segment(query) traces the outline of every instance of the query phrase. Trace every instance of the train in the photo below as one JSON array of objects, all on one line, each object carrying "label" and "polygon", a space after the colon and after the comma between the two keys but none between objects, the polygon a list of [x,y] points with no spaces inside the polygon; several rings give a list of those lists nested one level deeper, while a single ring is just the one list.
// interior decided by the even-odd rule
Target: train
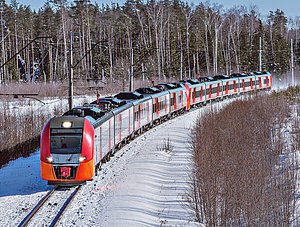
[{"label": "train", "polygon": [[45,125],[41,133],[40,152],[41,176],[50,185],[72,186],[86,183],[86,181],[93,179],[102,163],[107,161],[121,147],[143,132],[168,119],[175,117],[188,111],[192,108],[203,106],[210,102],[240,95],[247,92],[253,92],[265,89],[271,89],[272,85],[272,75],[268,72],[261,72],[237,73],[230,75],[219,75],[212,77],[201,77],[197,79],[187,79],[171,83],[164,83],[149,87],[142,87],[132,92],[121,92],[114,96],[100,98],[98,93],[97,99],[91,103],[72,108],[61,116],[51,118]]}]

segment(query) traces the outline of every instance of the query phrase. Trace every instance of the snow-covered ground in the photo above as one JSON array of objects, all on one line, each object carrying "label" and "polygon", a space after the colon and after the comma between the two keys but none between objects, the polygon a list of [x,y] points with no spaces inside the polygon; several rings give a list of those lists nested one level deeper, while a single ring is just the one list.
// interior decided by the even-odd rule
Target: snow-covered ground
[{"label": "snow-covered ground", "polygon": [[[104,164],[97,177],[90,181],[81,189],[65,212],[59,223],[60,226],[99,226],[103,227],[126,226],[199,226],[193,219],[193,213],[190,209],[185,199],[188,188],[189,177],[192,170],[191,152],[189,148],[190,130],[198,116],[213,108],[209,105],[205,107],[195,110],[171,120],[148,131],[121,149],[108,163]],[[23,220],[39,201],[54,186],[50,186],[40,178],[39,149],[28,158],[21,158],[11,162],[0,170],[0,226],[16,226]],[[162,149],[163,145],[168,139],[174,148],[169,151]],[[220,103],[214,103],[213,107],[221,108],[232,100],[226,100]],[[39,220],[30,226],[44,226],[43,218],[39,215]],[[53,206],[53,203],[45,205]]]},{"label": "snow-covered ground", "polygon": [[[59,223],[63,226],[140,226],[157,226],[161,225],[172,226],[198,226],[193,220],[193,214],[185,200],[192,166],[191,153],[189,148],[190,130],[197,116],[211,107],[210,106],[193,111],[171,120],[145,133],[121,149],[108,163],[104,164],[99,174],[93,181],[89,181],[79,192],[66,211]],[[20,223],[37,203],[53,186],[49,186],[40,178],[39,149],[29,157],[13,161],[0,170],[0,226],[14,226]],[[169,139],[173,148],[169,151],[162,149],[163,144]],[[222,106],[230,101],[225,101],[221,103],[217,103],[213,106]],[[43,225],[42,218],[39,223]]]}]

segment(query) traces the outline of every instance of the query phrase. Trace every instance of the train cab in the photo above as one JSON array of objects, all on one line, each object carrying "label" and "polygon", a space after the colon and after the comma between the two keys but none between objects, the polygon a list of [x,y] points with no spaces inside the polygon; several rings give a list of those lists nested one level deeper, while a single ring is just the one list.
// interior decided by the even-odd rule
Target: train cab
[{"label": "train cab", "polygon": [[91,123],[86,118],[74,116],[63,116],[50,119],[45,126],[42,132],[41,137],[41,175],[43,179],[48,181],[48,184],[63,185],[76,185],[85,183],[85,181],[91,179],[94,174],[93,152],[94,144],[94,129]]}]

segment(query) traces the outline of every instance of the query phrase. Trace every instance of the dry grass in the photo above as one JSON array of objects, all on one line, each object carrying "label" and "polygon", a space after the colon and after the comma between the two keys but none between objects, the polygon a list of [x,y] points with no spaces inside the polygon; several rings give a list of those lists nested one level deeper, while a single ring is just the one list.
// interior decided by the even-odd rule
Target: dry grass
[{"label": "dry grass", "polygon": [[51,113],[44,111],[34,110],[33,107],[29,107],[29,110],[24,113],[15,110],[10,106],[8,101],[1,101],[0,122],[0,136],[1,140],[0,147],[0,167],[10,161],[22,156],[27,156],[34,151],[39,147],[39,139],[41,131],[43,127],[47,120],[51,118]]},{"label": "dry grass", "polygon": [[157,147],[157,150],[166,152],[167,154],[171,154],[173,152],[174,146],[174,145],[170,138],[169,137],[166,139],[164,139],[162,145]]},{"label": "dry grass", "polygon": [[277,96],[258,97],[244,101],[236,101],[230,104],[223,110],[217,113],[212,112],[198,120],[193,130],[193,136],[191,145],[193,150],[195,167],[191,189],[188,196],[191,206],[195,213],[196,221],[212,226],[289,226],[294,220],[295,210],[296,170],[297,163],[293,155],[289,155],[291,149],[293,153],[298,147],[299,141],[292,146],[287,142],[299,136],[299,132],[289,137],[285,137],[285,132],[290,124],[296,124],[286,119],[290,119],[290,107],[286,99],[279,95]]}]

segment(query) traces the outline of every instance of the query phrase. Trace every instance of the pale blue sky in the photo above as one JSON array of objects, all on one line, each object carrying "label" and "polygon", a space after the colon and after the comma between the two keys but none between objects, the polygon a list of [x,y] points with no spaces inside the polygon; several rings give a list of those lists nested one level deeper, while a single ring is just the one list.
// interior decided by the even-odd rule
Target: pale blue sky
[{"label": "pale blue sky", "polygon": [[[236,5],[244,5],[246,6],[255,5],[258,7],[258,11],[263,15],[267,15],[269,11],[276,11],[277,8],[283,10],[288,17],[290,16],[294,17],[296,16],[300,16],[300,0],[237,0],[239,1],[233,0],[210,0],[211,3],[215,2],[221,4],[226,8],[230,8]],[[26,5],[31,5],[31,8],[36,9],[38,9],[43,6],[44,2],[43,0],[16,0],[19,2]],[[96,2],[99,4],[109,4],[112,2],[122,4],[126,1],[124,0],[91,0],[91,4]],[[199,4],[200,0],[188,0],[188,2],[192,2],[196,5]],[[5,2],[9,3],[11,1],[9,0]],[[207,0],[205,0],[201,2],[205,2]]]}]

